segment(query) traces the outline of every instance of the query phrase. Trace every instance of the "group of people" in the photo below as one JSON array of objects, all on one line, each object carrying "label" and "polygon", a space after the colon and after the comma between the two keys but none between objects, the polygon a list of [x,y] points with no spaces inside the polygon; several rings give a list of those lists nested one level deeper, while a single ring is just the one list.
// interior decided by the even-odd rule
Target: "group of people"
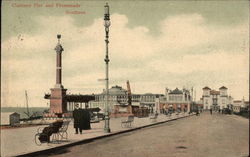
[{"label": "group of people", "polygon": [[75,134],[78,134],[80,131],[80,134],[82,134],[82,130],[87,130],[91,129],[90,122],[91,118],[90,117],[90,113],[87,109],[83,109],[79,108],[79,105],[77,104],[76,103],[75,108],[73,112],[74,126],[75,130]]},{"label": "group of people", "polygon": [[[90,120],[91,120],[90,113],[88,110],[89,109],[81,109],[77,103],[73,112],[74,126],[75,130],[75,134],[78,134],[80,131],[80,134],[82,134],[82,130],[87,130],[91,129]],[[63,120],[61,119],[59,119],[57,120],[49,125],[49,126],[44,128],[38,138],[42,143],[45,142],[50,142],[50,137],[53,133],[57,133],[62,126],[63,124]]]},{"label": "group of people", "polygon": [[[222,114],[226,114],[231,110],[227,109],[223,108],[223,109],[214,110],[216,111],[220,114],[221,113]],[[210,107],[210,113],[212,116],[213,111],[212,107],[211,109]]]},{"label": "group of people", "polygon": [[[224,108],[225,109],[223,109],[219,109],[219,113],[226,114],[230,112],[231,111]],[[226,111],[230,111],[228,112]]]},{"label": "group of people", "polygon": [[176,111],[175,110],[174,108],[167,108],[165,107],[162,109],[162,113],[166,115],[171,114]]}]

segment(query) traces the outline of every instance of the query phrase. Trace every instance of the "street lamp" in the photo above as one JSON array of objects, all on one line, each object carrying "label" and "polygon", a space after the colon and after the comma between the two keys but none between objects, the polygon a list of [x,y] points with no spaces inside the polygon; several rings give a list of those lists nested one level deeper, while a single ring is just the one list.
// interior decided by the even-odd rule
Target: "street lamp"
[{"label": "street lamp", "polygon": [[109,32],[110,20],[109,7],[107,2],[106,5],[104,7],[104,24],[106,36],[105,34],[106,51],[106,55],[104,60],[106,64],[106,79],[105,77],[106,83],[106,94],[105,111],[105,121],[104,132],[108,133],[110,132],[109,121],[110,120],[109,115],[108,109],[109,89],[108,90],[109,86],[109,78],[108,71],[109,73],[108,69],[109,71],[108,66],[109,61],[108,52],[108,47],[109,39],[108,41],[109,36]]}]

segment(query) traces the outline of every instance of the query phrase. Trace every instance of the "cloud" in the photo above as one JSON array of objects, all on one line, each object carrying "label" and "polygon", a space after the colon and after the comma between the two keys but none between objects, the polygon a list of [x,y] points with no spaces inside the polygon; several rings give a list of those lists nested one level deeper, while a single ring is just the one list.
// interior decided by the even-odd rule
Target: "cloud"
[{"label": "cloud", "polygon": [[[210,54],[187,54],[178,59],[168,61],[163,59],[152,60],[148,65],[152,68],[156,70],[160,70],[162,72],[167,72],[183,74],[191,73],[195,71],[217,72],[219,73],[223,71],[235,71],[243,73],[245,73],[249,70],[246,68],[248,65],[248,60],[247,58],[248,54],[244,54],[240,53],[239,54],[232,52],[226,52],[221,50],[217,50],[219,51],[208,53]],[[163,69],[159,68],[159,67],[163,66],[164,68]]]},{"label": "cloud", "polygon": [[164,20],[161,24],[161,29],[163,34],[159,41],[159,45],[167,45],[165,46],[171,49],[181,49],[189,47],[193,47],[197,45],[203,44],[209,42],[213,36],[212,34],[208,35],[209,30],[206,26],[205,20],[204,19],[201,15],[197,14],[193,14],[189,15],[183,15],[171,17]]},{"label": "cloud", "polygon": [[[241,90],[239,86],[247,87],[249,81],[247,76],[249,60],[247,45],[249,45],[248,35],[249,33],[247,22],[238,25],[230,26],[224,26],[208,24],[205,18],[198,14],[184,14],[168,17],[159,23],[160,33],[158,36],[151,35],[148,28],[144,26],[128,27],[129,21],[126,15],[116,14],[112,14],[111,19],[109,53],[110,55],[110,85],[116,84],[125,86],[125,81],[130,79],[132,90],[138,93],[163,93],[165,87],[172,87],[195,86],[200,89],[206,85],[216,88],[223,85],[228,86],[233,96],[247,95],[248,87]],[[47,104],[43,97],[44,92],[49,92],[54,85],[55,81],[55,53],[54,48],[57,42],[56,34],[62,34],[61,42],[64,48],[63,57],[63,85],[72,93],[100,93],[104,87],[104,83],[96,81],[105,77],[105,65],[104,61],[105,53],[104,33],[103,18],[96,18],[91,25],[84,27],[74,25],[74,20],[69,16],[53,16],[47,17],[39,16],[34,19],[38,31],[34,34],[25,34],[21,32],[10,38],[2,42],[3,72],[2,84],[4,89],[3,94],[2,104],[11,106],[20,103],[19,100],[23,99],[23,91],[28,89],[34,106],[45,106]]]}]

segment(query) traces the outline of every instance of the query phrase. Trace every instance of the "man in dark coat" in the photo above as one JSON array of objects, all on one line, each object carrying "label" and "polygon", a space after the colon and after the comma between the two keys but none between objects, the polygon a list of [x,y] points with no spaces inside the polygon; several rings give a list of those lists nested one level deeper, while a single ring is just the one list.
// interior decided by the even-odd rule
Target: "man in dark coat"
[{"label": "man in dark coat", "polygon": [[90,123],[90,119],[91,119],[89,110],[87,108],[82,110],[83,116],[83,120],[84,118],[83,123],[83,130],[87,130],[91,129]]},{"label": "man in dark coat", "polygon": [[78,129],[80,132],[81,135],[82,133],[82,131],[84,127],[84,118],[83,113],[81,108],[80,110],[78,103],[77,105],[76,103],[75,108],[73,112],[74,126],[75,130],[75,134],[78,134]]}]

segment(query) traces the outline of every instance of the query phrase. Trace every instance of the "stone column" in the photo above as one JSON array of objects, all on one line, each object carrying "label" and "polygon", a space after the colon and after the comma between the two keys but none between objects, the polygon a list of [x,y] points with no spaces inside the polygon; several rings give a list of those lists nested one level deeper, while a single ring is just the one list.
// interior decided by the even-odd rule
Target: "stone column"
[{"label": "stone column", "polygon": [[66,90],[68,89],[64,89],[63,84],[62,86],[62,81],[61,76],[62,70],[61,57],[63,49],[60,43],[60,41],[61,35],[57,35],[58,41],[58,43],[55,49],[56,53],[56,82],[55,87],[51,89],[50,106],[50,112],[52,113],[56,113],[61,114],[67,112],[67,107]]}]

